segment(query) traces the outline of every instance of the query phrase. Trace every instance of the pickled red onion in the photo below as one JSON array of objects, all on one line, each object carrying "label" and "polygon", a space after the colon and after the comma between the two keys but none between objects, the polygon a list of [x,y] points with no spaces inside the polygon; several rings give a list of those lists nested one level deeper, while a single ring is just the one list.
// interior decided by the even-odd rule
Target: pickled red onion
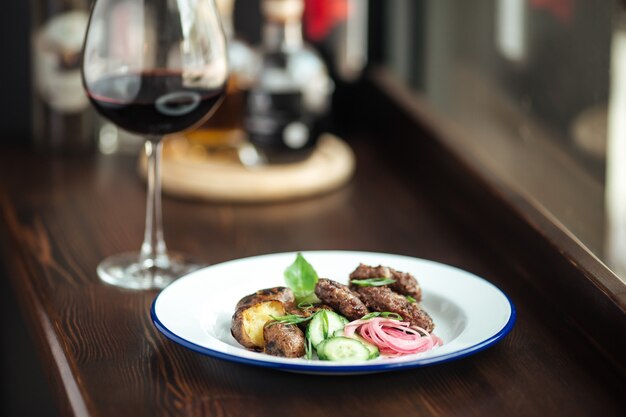
[{"label": "pickled red onion", "polygon": [[357,332],[368,342],[378,347],[381,354],[392,357],[425,352],[443,344],[442,340],[436,336],[417,326],[410,326],[410,323],[387,318],[377,317],[365,320],[356,320],[346,325],[344,329],[344,336],[351,337]]}]

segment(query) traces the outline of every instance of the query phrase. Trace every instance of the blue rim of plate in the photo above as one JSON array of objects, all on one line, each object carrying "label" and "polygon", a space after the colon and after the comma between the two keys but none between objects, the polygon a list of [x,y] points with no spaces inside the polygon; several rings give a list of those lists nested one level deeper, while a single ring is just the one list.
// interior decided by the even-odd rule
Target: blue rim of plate
[{"label": "blue rim of plate", "polygon": [[444,363],[463,358],[480,352],[496,344],[508,334],[514,326],[517,316],[516,308],[510,298],[498,287],[481,277],[475,275],[475,277],[488,283],[497,289],[508,301],[511,311],[508,321],[499,331],[492,336],[476,344],[460,350],[443,355],[416,359],[408,362],[398,362],[388,363],[380,362],[370,365],[352,365],[320,366],[312,364],[296,364],[280,363],[246,358],[205,347],[189,341],[177,335],[163,324],[159,319],[156,313],[156,306],[160,293],[154,299],[151,306],[151,318],[156,328],[169,339],[176,343],[197,353],[231,362],[286,371],[326,374],[326,375],[348,373],[352,374],[396,371],[427,366],[435,364]]}]

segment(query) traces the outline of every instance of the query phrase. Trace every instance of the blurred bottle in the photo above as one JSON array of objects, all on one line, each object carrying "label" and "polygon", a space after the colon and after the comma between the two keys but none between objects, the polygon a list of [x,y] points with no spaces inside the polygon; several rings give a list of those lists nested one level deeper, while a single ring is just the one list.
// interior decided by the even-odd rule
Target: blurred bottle
[{"label": "blurred bottle", "polygon": [[324,118],[329,108],[333,85],[325,65],[316,52],[303,42],[302,29],[303,0],[262,0],[262,10],[265,20],[263,29],[262,62],[253,84],[248,92],[246,105],[245,126],[249,139],[270,163],[292,162],[304,159],[311,153],[322,130]]},{"label": "blurred bottle", "polygon": [[208,151],[240,142],[244,136],[242,128],[243,124],[244,100],[242,90],[249,88],[254,75],[255,69],[258,65],[257,55],[251,47],[235,36],[233,21],[234,0],[215,0],[220,14],[224,30],[227,37],[230,75],[225,98],[216,112],[206,123],[196,130],[188,132],[185,135],[192,145],[201,145]]},{"label": "blurred bottle", "polygon": [[34,124],[33,131],[36,146],[42,149],[67,152],[91,150],[94,143],[94,115],[82,87],[80,68],[82,59],[82,45],[89,17],[87,0],[35,0],[32,9],[33,26],[32,45],[32,73],[34,84],[34,95],[32,107]]}]

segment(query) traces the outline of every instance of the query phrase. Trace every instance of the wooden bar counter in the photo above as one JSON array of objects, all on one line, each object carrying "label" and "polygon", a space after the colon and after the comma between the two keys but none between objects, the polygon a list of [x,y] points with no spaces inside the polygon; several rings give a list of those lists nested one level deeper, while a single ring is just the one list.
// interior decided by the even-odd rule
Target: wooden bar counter
[{"label": "wooden bar counter", "polygon": [[327,195],[296,201],[261,205],[191,202],[164,197],[164,228],[169,249],[187,252],[210,264],[258,254],[299,250],[336,249],[388,252],[430,259],[459,267],[488,279],[508,294],[518,309],[518,320],[512,332],[493,348],[453,362],[405,371],[369,375],[324,377],[288,373],[235,364],[196,354],[164,338],[151,323],[150,306],[157,292],[126,291],[101,283],[96,274],[96,264],[108,255],[140,248],[144,223],[144,185],[138,178],[135,158],[123,156],[53,156],[5,147],[0,153],[0,220],[1,264],[30,331],[61,415],[98,417],[213,416],[619,416],[626,415],[626,381],[620,364],[608,359],[557,306],[558,294],[552,298],[528,283],[527,271],[495,253],[491,245],[465,225],[488,224],[490,218],[452,216],[435,192],[436,176],[412,178],[379,151],[380,140],[356,134],[346,138],[356,151],[356,175],[348,185]]}]

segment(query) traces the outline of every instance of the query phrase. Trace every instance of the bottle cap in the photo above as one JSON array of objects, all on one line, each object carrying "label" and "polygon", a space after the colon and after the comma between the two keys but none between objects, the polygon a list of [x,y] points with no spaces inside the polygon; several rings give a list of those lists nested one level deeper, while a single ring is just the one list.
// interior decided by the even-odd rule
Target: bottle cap
[{"label": "bottle cap", "polygon": [[304,11],[304,0],[264,0],[262,3],[262,10],[265,17],[270,20],[279,21],[283,21],[300,20]]}]

